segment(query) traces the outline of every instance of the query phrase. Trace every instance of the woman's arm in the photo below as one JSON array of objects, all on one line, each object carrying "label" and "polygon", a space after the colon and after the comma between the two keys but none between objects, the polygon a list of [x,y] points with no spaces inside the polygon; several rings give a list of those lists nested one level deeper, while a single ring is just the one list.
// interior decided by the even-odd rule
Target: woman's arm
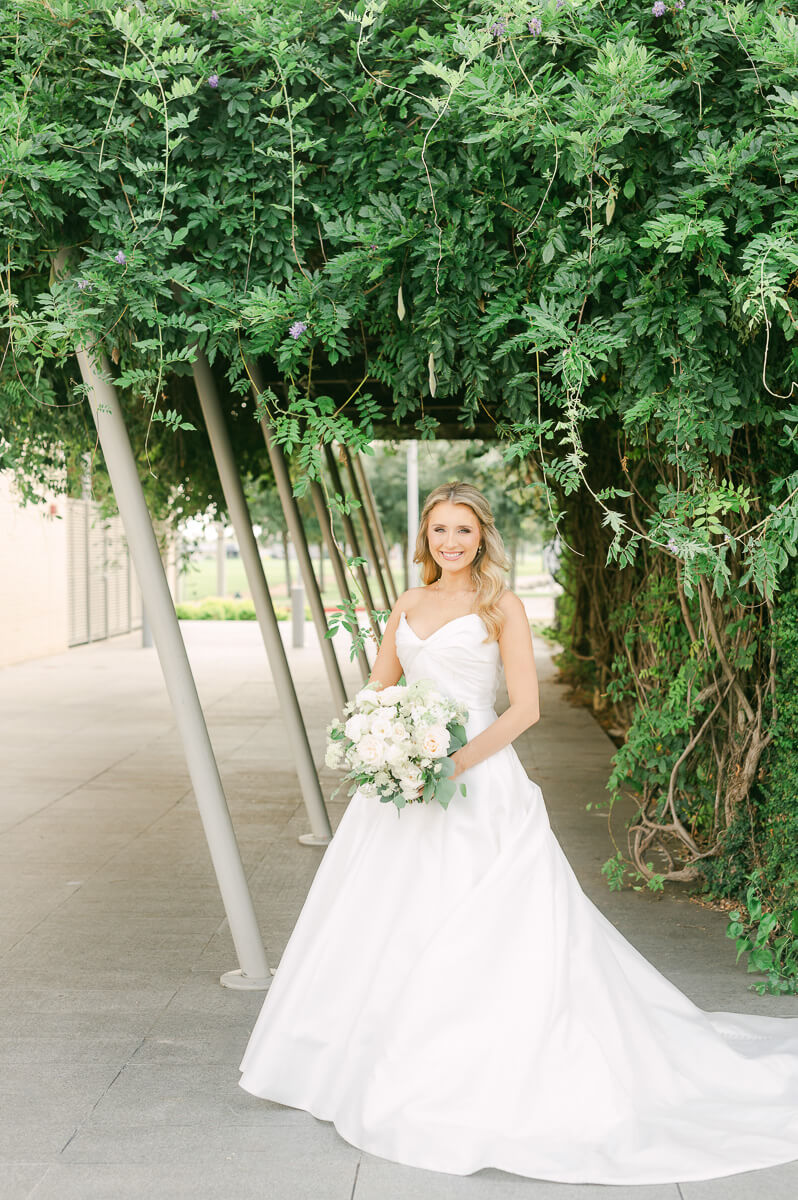
[{"label": "woman's arm", "polygon": [[539,694],[532,639],[528,619],[522,601],[513,593],[507,590],[498,602],[505,616],[505,621],[499,641],[510,703],[509,708],[488,727],[451,756],[455,764],[454,778],[510,744],[524,731],[540,719]]},{"label": "woman's arm", "polygon": [[404,673],[396,652],[395,636],[401,615],[405,608],[407,598],[413,589],[409,589],[399,597],[387,621],[380,645],[369,678],[369,683],[376,683],[381,687],[394,686]]}]

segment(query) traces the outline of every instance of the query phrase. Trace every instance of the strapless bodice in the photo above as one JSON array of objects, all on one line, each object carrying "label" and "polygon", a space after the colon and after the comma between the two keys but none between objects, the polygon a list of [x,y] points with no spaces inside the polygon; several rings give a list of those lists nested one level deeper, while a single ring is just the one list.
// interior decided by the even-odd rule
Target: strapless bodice
[{"label": "strapless bodice", "polygon": [[418,637],[403,612],[396,633],[396,650],[408,684],[427,678],[444,694],[465,705],[470,712],[493,711],[501,668],[501,660],[497,641],[485,641],[487,630],[482,618],[476,613],[465,614],[447,622],[425,638]]}]

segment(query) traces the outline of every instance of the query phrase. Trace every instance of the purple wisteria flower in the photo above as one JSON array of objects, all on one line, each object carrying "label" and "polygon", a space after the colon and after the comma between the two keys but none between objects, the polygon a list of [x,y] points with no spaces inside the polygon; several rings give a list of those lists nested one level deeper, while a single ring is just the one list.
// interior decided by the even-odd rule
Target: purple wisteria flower
[{"label": "purple wisteria flower", "polygon": [[496,38],[502,38],[507,32],[507,22],[503,19],[499,19],[491,26],[490,31],[491,35]]},{"label": "purple wisteria flower", "polygon": [[684,9],[685,5],[685,0],[676,0],[676,4],[675,6],[677,10]]},{"label": "purple wisteria flower", "polygon": [[668,540],[667,546],[670,551],[675,554],[679,553],[679,547],[676,541],[672,538]]},{"label": "purple wisteria flower", "polygon": [[77,286],[78,290],[83,291],[89,289],[91,286],[91,281],[84,279],[79,279],[77,282]]},{"label": "purple wisteria flower", "polygon": [[653,15],[656,17],[662,17],[667,11],[665,3],[661,0],[655,0],[651,10]]},{"label": "purple wisteria flower", "polygon": [[212,20],[216,20],[217,22],[220,18],[219,19],[219,14],[216,9],[212,9],[210,15]]},{"label": "purple wisteria flower", "polygon": [[297,320],[289,328],[288,332],[291,337],[296,340],[307,330],[307,324],[301,320]]},{"label": "purple wisteria flower", "polygon": [[115,261],[121,265],[125,264],[127,260],[124,251],[119,250],[115,256]]},{"label": "purple wisteria flower", "polygon": [[219,83],[219,78],[217,74],[212,74],[207,78],[208,85],[212,88],[217,88]]},{"label": "purple wisteria flower", "polygon": [[537,36],[541,34],[542,30],[542,23],[540,19],[534,16],[528,23],[528,30],[531,36]]},{"label": "purple wisteria flower", "polygon": [[565,6],[566,0],[556,0],[556,4],[554,8],[559,9]]}]

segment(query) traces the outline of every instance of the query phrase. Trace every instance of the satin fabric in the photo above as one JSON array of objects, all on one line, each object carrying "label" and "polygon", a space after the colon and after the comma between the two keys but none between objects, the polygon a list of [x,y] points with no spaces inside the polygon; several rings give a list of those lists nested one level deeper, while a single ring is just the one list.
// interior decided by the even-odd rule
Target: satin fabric
[{"label": "satin fabric", "polygon": [[[625,939],[584,894],[551,829],[540,787],[529,778],[510,746],[462,775],[469,794],[455,797],[446,811],[434,802],[401,810],[355,792],[328,846],[247,1044],[239,1082],[246,1091],[331,1121],[346,1141],[372,1154],[411,1166],[462,1175],[490,1166],[545,1180],[638,1185],[706,1179],[798,1159],[798,1019],[702,1011],[664,977]],[[397,650],[408,683],[424,677],[468,706],[470,738],[492,722],[501,659],[478,614],[467,614],[421,639],[403,616],[397,631]]]}]

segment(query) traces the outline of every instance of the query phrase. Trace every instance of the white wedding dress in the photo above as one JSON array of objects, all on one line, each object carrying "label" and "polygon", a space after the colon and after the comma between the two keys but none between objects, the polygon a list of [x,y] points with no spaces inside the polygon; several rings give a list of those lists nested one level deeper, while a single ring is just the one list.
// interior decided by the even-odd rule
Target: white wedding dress
[{"label": "white wedding dress", "polygon": [[[489,1166],[539,1179],[610,1184],[644,1184],[707,1179],[798,1159],[798,1019],[702,1011],[635,950],[584,894],[550,827],[541,790],[527,775],[511,746],[464,773],[468,796],[455,795],[447,811],[433,801],[401,810],[355,792],[326,851],[249,1040],[241,1065],[243,1089],[332,1122],[344,1139],[367,1152],[410,1166],[463,1175]],[[501,656],[478,614],[466,614],[422,640],[402,616],[396,646],[408,683],[424,677],[469,707],[469,738],[492,723]]]}]

